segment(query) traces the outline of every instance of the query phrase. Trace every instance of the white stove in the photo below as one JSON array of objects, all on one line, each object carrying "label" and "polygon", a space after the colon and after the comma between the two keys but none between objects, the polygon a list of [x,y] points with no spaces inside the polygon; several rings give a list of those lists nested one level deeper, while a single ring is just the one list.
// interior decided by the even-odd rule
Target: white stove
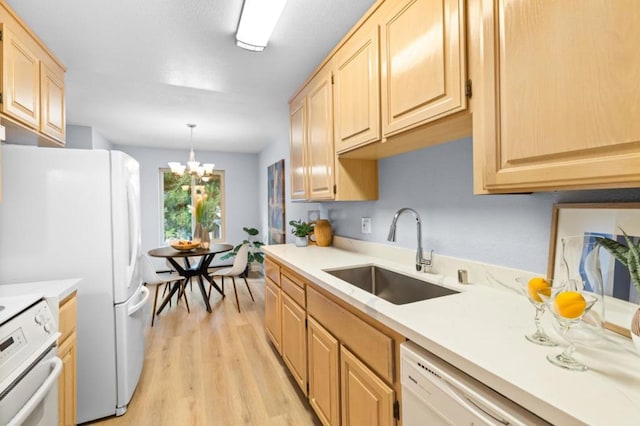
[{"label": "white stove", "polygon": [[57,396],[57,381],[62,368],[62,362],[57,355],[57,340],[59,335],[57,322],[46,301],[42,298],[35,296],[20,296],[16,297],[0,297],[0,425],[35,425],[40,426],[57,425],[58,419]]}]

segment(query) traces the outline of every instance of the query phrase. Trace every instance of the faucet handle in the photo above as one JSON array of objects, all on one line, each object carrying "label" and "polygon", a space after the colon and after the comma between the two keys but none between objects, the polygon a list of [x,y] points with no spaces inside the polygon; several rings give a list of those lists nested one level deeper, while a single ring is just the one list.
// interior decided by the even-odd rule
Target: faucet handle
[{"label": "faucet handle", "polygon": [[416,270],[418,271],[429,272],[431,269],[433,259],[433,255],[434,251],[433,248],[430,252],[430,253],[428,258],[424,258],[423,253],[420,253],[420,258],[418,262],[416,264]]}]

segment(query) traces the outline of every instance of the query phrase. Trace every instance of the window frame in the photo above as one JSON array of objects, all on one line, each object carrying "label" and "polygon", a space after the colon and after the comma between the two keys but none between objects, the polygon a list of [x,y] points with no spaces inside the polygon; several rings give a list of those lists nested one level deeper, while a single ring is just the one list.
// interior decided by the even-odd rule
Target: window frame
[{"label": "window frame", "polygon": [[[168,244],[166,243],[164,236],[165,233],[164,228],[165,224],[164,211],[164,173],[172,173],[169,167],[160,167],[158,173],[158,182],[159,186],[158,197],[159,207],[158,212],[159,216],[158,237],[161,246]],[[220,243],[226,241],[226,191],[225,170],[215,170],[211,173],[220,177],[220,203],[221,213],[220,238],[211,240],[212,243]],[[195,183],[196,176],[192,176],[191,181],[192,188],[191,191],[192,204],[194,201],[194,195],[193,186]],[[192,233],[195,226],[195,214],[192,210],[191,214],[192,222]]]}]

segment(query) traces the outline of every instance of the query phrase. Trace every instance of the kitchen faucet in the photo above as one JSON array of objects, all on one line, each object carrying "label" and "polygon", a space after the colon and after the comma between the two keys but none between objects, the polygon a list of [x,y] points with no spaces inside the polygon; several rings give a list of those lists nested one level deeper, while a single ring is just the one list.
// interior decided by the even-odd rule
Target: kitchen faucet
[{"label": "kitchen faucet", "polygon": [[401,214],[407,211],[413,213],[416,220],[417,228],[417,245],[416,262],[415,266],[417,271],[422,271],[424,266],[424,272],[431,266],[432,260],[432,254],[428,260],[423,258],[422,246],[421,239],[422,241],[421,220],[419,214],[414,209],[405,207],[398,210],[395,214],[392,221],[387,239],[392,242],[396,242],[396,228],[398,219]]}]

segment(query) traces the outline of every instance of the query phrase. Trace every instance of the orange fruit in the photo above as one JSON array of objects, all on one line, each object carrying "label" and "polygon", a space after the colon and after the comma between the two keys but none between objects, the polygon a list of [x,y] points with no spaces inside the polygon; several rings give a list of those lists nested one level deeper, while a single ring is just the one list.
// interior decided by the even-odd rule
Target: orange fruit
[{"label": "orange fruit", "polygon": [[543,290],[543,294],[550,295],[551,291],[551,285],[545,278],[539,277],[534,277],[529,280],[527,287],[528,297],[533,301],[540,303],[542,303],[542,299],[538,293]]},{"label": "orange fruit", "polygon": [[579,292],[573,291],[564,291],[557,295],[554,301],[554,308],[556,313],[562,317],[572,319],[580,317],[584,312],[587,304],[585,298]]}]

